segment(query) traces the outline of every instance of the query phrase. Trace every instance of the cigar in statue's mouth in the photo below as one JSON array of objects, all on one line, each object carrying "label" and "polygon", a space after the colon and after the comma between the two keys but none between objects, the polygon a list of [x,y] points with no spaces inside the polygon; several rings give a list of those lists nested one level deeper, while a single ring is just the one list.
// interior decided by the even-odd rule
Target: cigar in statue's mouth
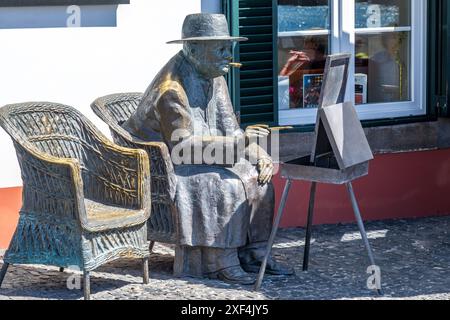
[{"label": "cigar in statue's mouth", "polygon": [[231,62],[230,61],[229,66],[236,68],[241,68],[243,65],[241,63],[237,63]]}]

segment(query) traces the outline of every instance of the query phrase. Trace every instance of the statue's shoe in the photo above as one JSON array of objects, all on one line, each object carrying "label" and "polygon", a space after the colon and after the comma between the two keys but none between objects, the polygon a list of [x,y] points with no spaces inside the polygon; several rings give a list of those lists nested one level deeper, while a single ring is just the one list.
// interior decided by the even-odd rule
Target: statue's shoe
[{"label": "statue's shoe", "polygon": [[251,285],[256,282],[256,278],[252,275],[251,275],[246,272],[239,266],[234,266],[209,274],[209,278],[214,279],[218,279],[230,284]]},{"label": "statue's shoe", "polygon": [[[270,257],[267,263],[265,272],[266,274],[275,275],[290,276],[295,274],[294,269],[288,266],[282,264],[278,262],[271,258]],[[247,272],[250,273],[259,273],[261,265],[261,262],[257,261],[256,261],[252,263],[241,263],[242,269]]]}]

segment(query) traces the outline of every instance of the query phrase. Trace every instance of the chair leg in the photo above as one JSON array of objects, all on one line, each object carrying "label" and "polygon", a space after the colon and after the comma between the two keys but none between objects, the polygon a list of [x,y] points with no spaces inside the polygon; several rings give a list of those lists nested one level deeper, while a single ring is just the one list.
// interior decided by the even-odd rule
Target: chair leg
[{"label": "chair leg", "polygon": [[2,267],[1,271],[0,272],[0,289],[4,279],[7,272],[8,266],[9,268],[9,263],[7,263],[5,262]]},{"label": "chair leg", "polygon": [[151,241],[149,245],[149,249],[150,255],[153,251],[154,245],[155,245],[155,241]]},{"label": "chair leg", "polygon": [[[348,192],[350,197],[354,213],[360,232],[362,238],[364,243],[365,248],[366,248],[371,266],[376,266],[376,265],[373,254],[367,235],[358,204],[354,193],[352,184],[349,182],[347,185]],[[382,289],[378,287],[377,292],[379,295],[383,295]]]},{"label": "chair leg", "polygon": [[305,241],[305,246],[303,264],[303,271],[308,271],[309,263],[310,245],[312,233],[313,219],[314,214],[315,198],[316,191],[317,187],[317,183],[316,182],[312,182],[310,191],[310,195],[308,212],[307,225]]},{"label": "chair leg", "polygon": [[86,300],[90,300],[90,276],[89,271],[84,271],[83,276],[83,283],[84,299]]},{"label": "chair leg", "polygon": [[149,258],[147,257],[145,258],[143,258],[143,282],[144,284],[148,284],[149,282]]}]

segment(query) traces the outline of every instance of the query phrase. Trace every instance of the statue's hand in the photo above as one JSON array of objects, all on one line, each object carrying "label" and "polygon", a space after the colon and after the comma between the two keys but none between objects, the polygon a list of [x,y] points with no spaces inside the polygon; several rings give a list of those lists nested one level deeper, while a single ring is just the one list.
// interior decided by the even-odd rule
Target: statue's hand
[{"label": "statue's hand", "polygon": [[267,157],[266,157],[259,159],[257,163],[257,169],[259,173],[258,182],[263,185],[264,185],[270,182],[273,176],[273,169],[274,171],[273,163],[271,159]]},{"label": "statue's hand", "polygon": [[267,128],[269,127],[262,126],[258,126],[254,125],[256,126],[250,126],[246,128],[245,133],[245,141],[247,146],[252,141],[257,141],[257,139],[261,138],[265,138],[269,136],[271,131]]}]

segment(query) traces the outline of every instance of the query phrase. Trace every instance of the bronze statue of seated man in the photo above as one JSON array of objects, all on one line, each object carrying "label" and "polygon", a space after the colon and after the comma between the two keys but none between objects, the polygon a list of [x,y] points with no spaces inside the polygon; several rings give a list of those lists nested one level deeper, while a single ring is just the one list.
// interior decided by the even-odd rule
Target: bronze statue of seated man
[{"label": "bronze statue of seated man", "polygon": [[[252,127],[242,131],[235,116],[224,76],[229,70],[232,59],[231,51],[233,42],[247,39],[238,37],[230,37],[225,16],[217,14],[196,14],[187,16],[183,24],[182,39],[170,43],[183,43],[183,49],[166,64],[151,83],[136,111],[123,126],[130,133],[146,141],[162,140],[168,145],[175,167],[177,185],[174,200],[179,212],[178,226],[179,244],[183,256],[180,261],[180,274],[216,278],[231,283],[252,284],[256,281],[253,273],[257,273],[264,255],[272,224],[274,209],[274,189],[271,180],[273,173],[273,161],[261,147],[248,142],[257,137],[267,137],[270,131],[261,127]],[[191,162],[185,161],[187,150],[199,150],[202,156],[212,145],[219,143],[233,148],[242,143],[246,153],[258,158],[254,165],[245,157],[230,164],[216,162],[212,164],[201,157]],[[292,275],[294,270],[279,264],[271,259],[266,272],[279,275]]]}]

